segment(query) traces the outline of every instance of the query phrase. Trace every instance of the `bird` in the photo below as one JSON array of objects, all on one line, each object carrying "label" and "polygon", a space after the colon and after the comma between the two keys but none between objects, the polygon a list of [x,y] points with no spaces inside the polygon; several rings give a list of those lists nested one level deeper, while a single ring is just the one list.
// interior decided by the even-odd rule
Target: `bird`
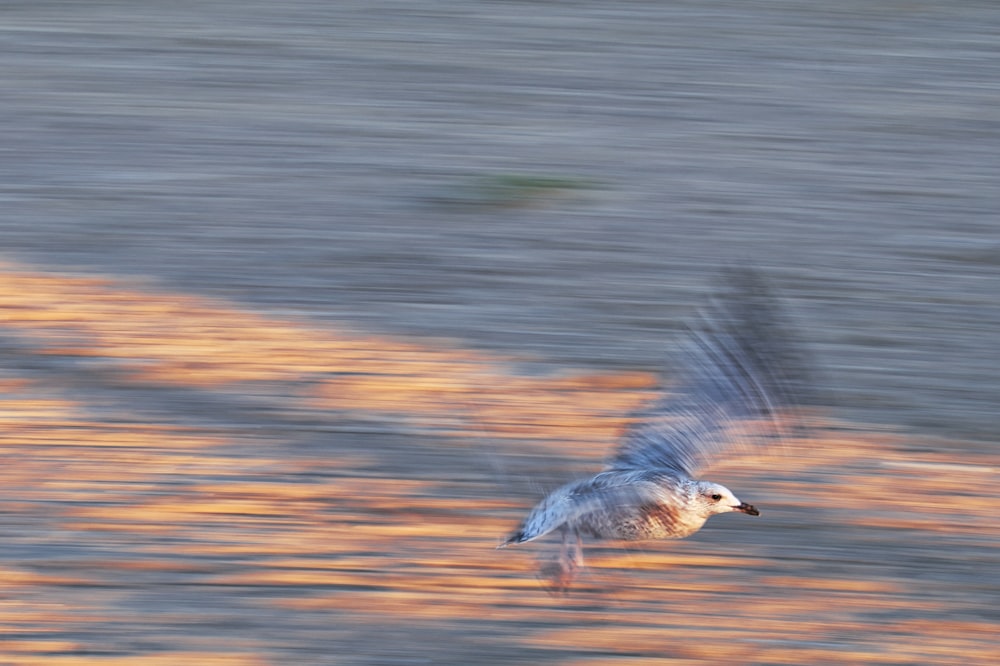
[{"label": "bird", "polygon": [[563,539],[557,559],[542,566],[541,577],[550,581],[550,590],[566,592],[583,564],[583,537],[628,541],[686,538],[699,530],[714,515],[733,512],[759,517],[760,511],[721,484],[698,478],[702,470],[721,457],[765,447],[805,428],[793,416],[811,394],[809,364],[767,284],[754,269],[740,268],[725,272],[722,288],[694,321],[689,323],[673,360],[673,386],[653,400],[651,406],[636,416],[600,473],[561,486],[542,499],[498,549],[533,541],[555,532]]}]

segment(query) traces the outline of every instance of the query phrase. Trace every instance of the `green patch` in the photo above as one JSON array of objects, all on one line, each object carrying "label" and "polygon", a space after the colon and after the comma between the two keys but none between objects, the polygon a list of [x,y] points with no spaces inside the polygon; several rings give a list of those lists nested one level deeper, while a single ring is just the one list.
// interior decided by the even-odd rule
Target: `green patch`
[{"label": "green patch", "polygon": [[527,174],[496,174],[478,177],[457,186],[454,191],[434,198],[434,202],[451,205],[486,207],[510,207],[534,205],[544,200],[570,192],[597,188],[597,183],[586,179],[557,177]]}]

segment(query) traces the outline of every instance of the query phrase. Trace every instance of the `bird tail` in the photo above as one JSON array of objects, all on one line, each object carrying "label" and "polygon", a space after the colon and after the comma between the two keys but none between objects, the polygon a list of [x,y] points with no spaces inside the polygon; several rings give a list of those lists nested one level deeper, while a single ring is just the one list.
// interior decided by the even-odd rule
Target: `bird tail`
[{"label": "bird tail", "polygon": [[498,549],[502,549],[512,545],[524,542],[530,540],[525,534],[523,530],[520,529],[514,533],[505,541],[496,547]]},{"label": "bird tail", "polygon": [[546,498],[542,503],[531,512],[518,529],[496,548],[500,549],[537,539],[557,529],[565,523],[565,519],[558,517],[551,511],[544,510],[550,498]]},{"label": "bird tail", "polygon": [[581,511],[582,505],[580,499],[573,491],[579,486],[581,482],[573,482],[553,491],[534,507],[515,532],[503,543],[497,548],[504,548],[508,546],[531,541],[546,535],[573,521]]}]

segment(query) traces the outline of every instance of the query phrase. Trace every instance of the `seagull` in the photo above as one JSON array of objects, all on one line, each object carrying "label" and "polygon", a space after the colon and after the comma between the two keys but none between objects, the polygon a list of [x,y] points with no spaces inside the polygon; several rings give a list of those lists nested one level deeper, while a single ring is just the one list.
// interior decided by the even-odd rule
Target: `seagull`
[{"label": "seagull", "polygon": [[514,532],[498,548],[533,541],[556,531],[563,540],[557,559],[543,566],[541,576],[550,580],[554,591],[565,591],[583,565],[582,536],[625,541],[686,538],[699,530],[712,515],[733,512],[759,517],[760,512],[723,485],[697,478],[702,470],[721,457],[758,448],[788,435],[787,415],[804,402],[807,379],[804,360],[778,310],[777,304],[759,275],[747,268],[728,272],[724,289],[688,328],[675,360],[674,387],[657,398],[628,430],[601,473],[561,486],[539,502]]}]

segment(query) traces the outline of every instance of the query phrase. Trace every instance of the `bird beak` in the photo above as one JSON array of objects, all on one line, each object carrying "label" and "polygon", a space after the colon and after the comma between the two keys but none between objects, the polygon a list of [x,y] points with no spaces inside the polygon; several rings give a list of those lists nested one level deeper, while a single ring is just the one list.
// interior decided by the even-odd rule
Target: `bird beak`
[{"label": "bird beak", "polygon": [[760,516],[760,511],[753,506],[744,502],[732,508],[737,511],[753,516]]}]

